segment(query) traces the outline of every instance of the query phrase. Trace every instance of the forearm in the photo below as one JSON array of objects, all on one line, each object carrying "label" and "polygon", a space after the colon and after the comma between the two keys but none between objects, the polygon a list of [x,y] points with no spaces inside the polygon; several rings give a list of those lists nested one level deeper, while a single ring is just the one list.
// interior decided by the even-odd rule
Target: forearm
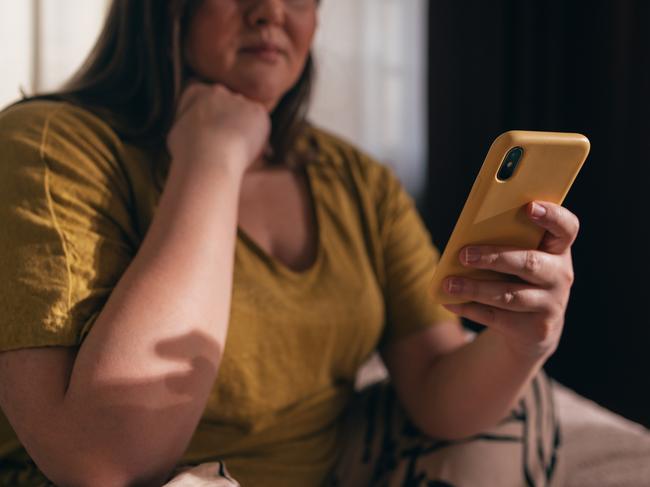
[{"label": "forearm", "polygon": [[488,328],[472,342],[448,354],[441,356],[432,364],[424,375],[416,421],[422,429],[432,436],[453,439],[467,437],[492,427],[505,417],[518,401],[523,391],[543,365],[545,358],[524,358],[513,353],[500,335]]},{"label": "forearm", "polygon": [[238,194],[241,176],[224,171],[213,174],[184,174],[173,165],[154,218],[138,253],[120,280],[78,352],[63,403],[62,418],[72,430],[80,454],[103,452],[110,458],[95,461],[116,462],[135,470],[132,474],[157,472],[164,465],[171,466],[183,452],[200,418],[216,375],[225,343],[229,315],[237,221]]}]

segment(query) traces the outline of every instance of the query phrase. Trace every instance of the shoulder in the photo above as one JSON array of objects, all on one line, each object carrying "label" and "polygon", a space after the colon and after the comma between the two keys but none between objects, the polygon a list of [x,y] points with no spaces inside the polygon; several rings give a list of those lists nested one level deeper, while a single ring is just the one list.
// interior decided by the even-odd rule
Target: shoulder
[{"label": "shoulder", "polygon": [[62,143],[66,141],[80,145],[102,147],[114,151],[121,147],[121,141],[110,125],[88,109],[67,102],[41,99],[34,99],[19,102],[6,108],[0,112],[0,144],[10,142],[17,139],[25,142],[32,141],[41,145],[50,141]]},{"label": "shoulder", "polygon": [[64,101],[35,98],[17,102],[0,111],[0,126],[3,130],[7,129],[18,128],[41,127],[48,122],[71,125],[81,130],[96,130],[116,135],[109,125],[89,109]]},{"label": "shoulder", "polygon": [[50,170],[64,174],[75,174],[102,179],[123,172],[121,162],[124,146],[122,142],[111,126],[96,114],[87,109],[67,102],[36,99],[17,103],[0,112],[0,170],[7,172],[19,167],[25,170],[31,167],[38,168],[46,161]]}]

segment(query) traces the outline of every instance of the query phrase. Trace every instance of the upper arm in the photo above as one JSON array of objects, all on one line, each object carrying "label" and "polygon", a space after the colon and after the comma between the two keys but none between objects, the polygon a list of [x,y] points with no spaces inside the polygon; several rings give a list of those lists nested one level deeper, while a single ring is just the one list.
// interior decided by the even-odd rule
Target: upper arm
[{"label": "upper arm", "polygon": [[137,238],[131,215],[128,182],[117,161],[117,150],[108,129],[88,113],[58,104],[31,102],[0,112],[0,229],[0,275],[7,284],[0,298],[0,407],[11,424],[20,441],[44,472],[55,476],[63,467],[58,463],[78,461],[82,455],[75,451],[77,417],[65,408],[65,392],[78,346],[100,312],[118,280],[132,259]]},{"label": "upper arm", "polygon": [[[458,318],[439,304],[433,301],[430,290],[434,271],[439,259],[439,252],[433,243],[430,235],[416,208],[413,198],[408,194],[397,178],[388,168],[375,164],[370,171],[376,209],[384,279],[383,285],[386,307],[386,324],[381,346],[399,342],[409,336],[431,328],[431,323],[458,322]],[[435,328],[451,329],[443,326]]]},{"label": "upper arm", "polygon": [[0,275],[8,283],[0,300],[0,351],[49,346],[73,347],[79,345],[133,256],[134,227],[126,193],[128,185],[107,142],[109,136],[77,112],[62,106],[32,102],[0,113],[0,229]]},{"label": "upper arm", "polygon": [[449,353],[465,345],[468,340],[467,335],[462,326],[456,319],[437,323],[422,330],[411,334],[395,342],[388,344],[380,349],[380,352],[400,401],[403,406],[412,417],[417,409],[417,403],[424,380],[424,375],[434,361],[439,357]]},{"label": "upper arm", "polygon": [[411,417],[415,418],[422,407],[418,407],[418,402],[422,397],[423,376],[437,358],[462,346],[468,341],[458,317],[433,300],[431,286],[435,269],[439,261],[439,253],[415,206],[415,202],[389,168],[366,159],[364,166],[367,184],[373,201],[376,218],[379,255],[379,279],[383,290],[386,309],[385,326],[379,349],[401,402]]}]

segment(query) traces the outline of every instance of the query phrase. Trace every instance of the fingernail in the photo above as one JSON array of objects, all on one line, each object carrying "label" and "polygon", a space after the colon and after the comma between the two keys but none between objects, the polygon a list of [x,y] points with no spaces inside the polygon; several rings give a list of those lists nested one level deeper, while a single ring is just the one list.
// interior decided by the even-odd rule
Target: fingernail
[{"label": "fingernail", "polygon": [[449,311],[455,314],[457,314],[460,312],[461,308],[461,306],[453,304],[443,304],[442,306]]},{"label": "fingernail", "polygon": [[447,290],[449,294],[456,294],[461,292],[463,288],[463,284],[461,279],[455,278],[449,278],[447,281]]},{"label": "fingernail", "polygon": [[540,218],[546,215],[547,212],[546,208],[536,203],[532,204],[531,212],[531,216],[534,218]]},{"label": "fingernail", "polygon": [[474,263],[479,261],[481,256],[480,250],[478,248],[474,247],[467,247],[464,252],[464,262],[467,263]]}]

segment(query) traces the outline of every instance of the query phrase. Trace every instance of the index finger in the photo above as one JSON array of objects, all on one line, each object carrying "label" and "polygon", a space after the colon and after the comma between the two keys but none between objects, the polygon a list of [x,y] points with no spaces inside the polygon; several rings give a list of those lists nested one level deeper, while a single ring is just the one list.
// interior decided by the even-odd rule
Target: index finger
[{"label": "index finger", "polygon": [[534,222],[549,232],[545,236],[540,247],[540,250],[554,254],[561,254],[568,250],[574,242],[578,234],[580,224],[577,216],[562,206],[553,203],[534,201],[527,206],[527,214]]},{"label": "index finger", "polygon": [[195,99],[196,99],[201,88],[205,86],[205,83],[203,83],[197,79],[190,79],[186,84],[183,89],[179,98],[177,105],[175,117],[176,119],[180,118],[183,114],[193,103]]}]

